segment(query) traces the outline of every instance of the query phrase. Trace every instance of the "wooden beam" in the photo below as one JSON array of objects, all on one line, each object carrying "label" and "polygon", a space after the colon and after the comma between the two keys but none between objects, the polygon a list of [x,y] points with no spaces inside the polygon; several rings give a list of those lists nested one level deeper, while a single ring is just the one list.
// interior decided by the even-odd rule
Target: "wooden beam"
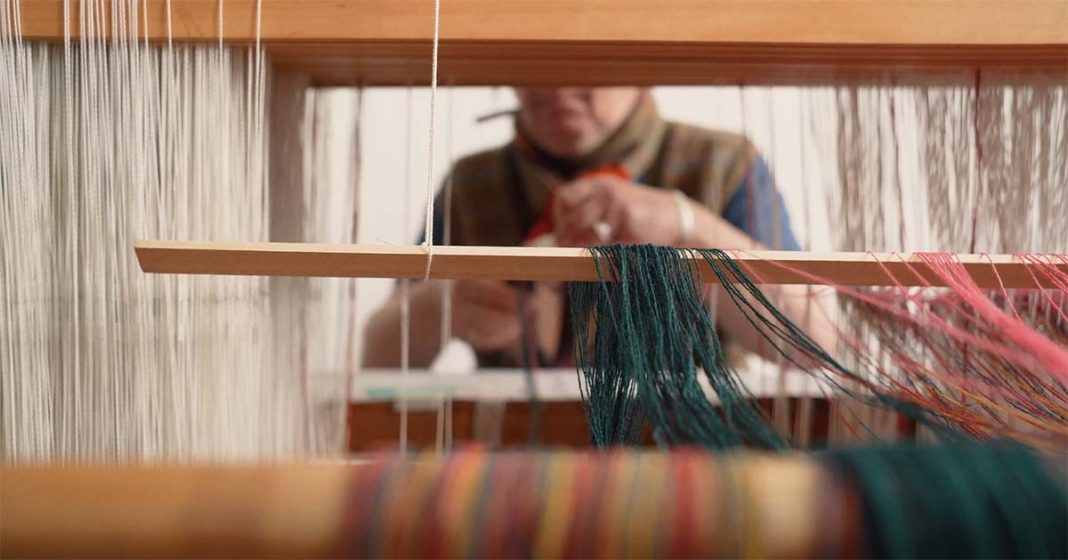
[{"label": "wooden beam", "polygon": [[[895,79],[980,69],[1047,72],[1062,79],[1068,68],[1068,3],[1063,0],[480,0],[442,0],[440,78],[445,85],[526,85],[808,84]],[[308,72],[317,84],[424,85],[429,79],[434,0],[262,0],[262,40],[277,67]],[[218,0],[171,0],[171,37],[177,42],[216,42],[219,36]],[[63,40],[63,0],[22,0],[22,32],[27,39]],[[222,36],[227,43],[245,45],[255,40],[256,0],[225,0]],[[148,0],[147,19],[139,15],[139,31],[147,26],[150,41],[167,39],[167,0]],[[70,0],[72,34],[80,34],[79,0]],[[103,18],[102,32],[111,35],[110,18]]]},{"label": "wooden beam", "polygon": [[347,482],[354,467],[338,463],[317,465],[202,465],[107,466],[103,465],[53,466],[0,466],[0,515],[0,556],[8,558],[340,558],[344,536],[337,533],[345,510]]},{"label": "wooden beam", "polygon": [[[446,496],[428,497],[435,513],[434,523],[444,528],[423,541],[436,548],[400,548],[392,542],[412,533],[414,509],[406,492],[380,490],[380,483],[429,489],[434,479],[447,488],[456,464],[466,465],[482,451],[443,457],[420,455],[404,464],[380,451],[372,458],[310,464],[78,465],[0,466],[0,516],[0,555],[4,558],[352,558],[396,554],[398,550],[417,550],[429,557],[460,555],[469,549],[459,543],[505,538],[512,526],[536,533],[535,520],[517,511],[502,512],[504,523],[472,523],[466,509],[453,507]],[[697,508],[699,503],[723,503],[731,497],[727,476],[743,476],[753,487],[742,504],[749,519],[760,519],[747,532],[769,557],[810,557],[817,549],[800,546],[786,504],[808,504],[816,487],[818,460],[791,453],[734,452],[714,459],[723,467],[694,474],[704,482],[694,487],[699,496],[685,502],[686,507]],[[522,471],[536,480],[545,472],[543,492],[534,493],[534,511],[549,511],[550,496],[565,495],[580,464],[592,467],[593,476],[608,477],[610,465],[600,452],[531,452],[529,461],[481,459],[488,475],[519,481]],[[666,452],[628,451],[618,459],[628,465],[655,464],[654,472],[671,473]],[[730,549],[733,535],[720,537],[714,532],[692,548],[702,556]],[[646,548],[640,539],[619,539],[619,556],[642,556]],[[626,476],[613,485],[613,491],[639,493],[646,480]],[[651,526],[663,515],[654,507],[635,509],[643,526]],[[561,502],[560,519],[578,518],[584,512],[568,501]],[[550,468],[563,472],[557,476],[547,476]],[[537,550],[529,541],[521,549]]]},{"label": "wooden beam", "polygon": [[[427,249],[420,246],[379,245],[341,245],[286,243],[234,243],[137,241],[135,249],[142,271],[153,273],[320,277],[361,277],[422,279],[427,265]],[[831,284],[857,286],[886,286],[898,283],[909,286],[942,285],[936,275],[913,255],[858,253],[822,253],[779,251],[750,251],[733,254],[760,284]],[[433,248],[431,279],[481,279],[543,281],[592,281],[598,278],[594,262],[588,251],[580,248],[541,248],[441,246]],[[1015,288],[1052,287],[1052,283],[1031,265],[1011,255],[964,255],[956,256],[980,286]],[[706,263],[700,259],[696,262],[704,282],[713,282],[716,278]],[[1062,261],[1055,267],[1068,275],[1068,262]],[[1032,273],[1040,279],[1037,285]]]}]

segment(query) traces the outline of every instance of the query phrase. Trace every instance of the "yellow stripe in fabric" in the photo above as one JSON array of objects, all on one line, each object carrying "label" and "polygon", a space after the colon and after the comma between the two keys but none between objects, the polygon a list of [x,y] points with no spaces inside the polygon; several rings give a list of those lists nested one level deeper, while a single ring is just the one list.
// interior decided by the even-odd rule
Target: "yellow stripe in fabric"
[{"label": "yellow stripe in fabric", "polygon": [[576,456],[570,452],[550,455],[544,476],[546,477],[542,488],[543,504],[537,524],[537,532],[535,536],[533,556],[537,558],[559,558],[563,551],[563,543],[570,521],[572,492],[576,460]]},{"label": "yellow stripe in fabric", "polygon": [[728,512],[726,510],[723,490],[725,486],[718,461],[713,455],[703,454],[696,458],[697,472],[693,480],[694,487],[691,494],[695,500],[695,521],[696,533],[695,538],[699,540],[699,548],[704,556],[713,557],[730,557],[731,550],[724,544],[731,539],[724,539],[722,528],[727,527]]},{"label": "yellow stripe in fabric", "polygon": [[746,454],[738,456],[731,461],[735,474],[734,479],[740,492],[741,499],[745,505],[741,517],[743,534],[742,547],[742,557],[750,559],[767,558],[767,548],[764,541],[765,532],[761,522],[761,517],[754,501],[754,493],[751,471],[757,463],[758,457]]},{"label": "yellow stripe in fabric", "polygon": [[[816,463],[800,454],[771,456],[767,455],[754,455],[748,463],[746,470],[756,528],[764,533],[756,537],[762,544],[761,554],[765,557],[815,557],[818,553],[818,520],[811,514],[817,510],[818,497],[817,492],[821,471]],[[782,501],[781,496],[791,496],[792,500]]]},{"label": "yellow stripe in fabric", "polygon": [[626,521],[627,501],[629,496],[624,490],[634,485],[637,471],[633,455],[617,451],[610,454],[605,493],[602,499],[603,507],[600,513],[599,528],[596,538],[598,539],[596,550],[599,557],[606,558],[619,558],[623,556],[623,551],[621,547],[621,535],[624,534],[623,525]]},{"label": "yellow stripe in fabric", "polygon": [[636,464],[637,475],[632,488],[633,492],[627,514],[624,556],[635,558],[649,558],[655,556],[656,536],[659,531],[658,522],[660,515],[658,510],[662,501],[661,497],[664,490],[667,467],[666,455],[655,453],[637,453],[632,457]]},{"label": "yellow stripe in fabric", "polygon": [[446,552],[446,556],[453,558],[467,557],[473,530],[473,519],[480,496],[481,483],[485,478],[486,454],[481,451],[471,451],[458,454],[455,460],[458,462],[451,471],[449,478],[442,481],[446,488],[445,495],[442,501],[445,543],[443,548]]}]

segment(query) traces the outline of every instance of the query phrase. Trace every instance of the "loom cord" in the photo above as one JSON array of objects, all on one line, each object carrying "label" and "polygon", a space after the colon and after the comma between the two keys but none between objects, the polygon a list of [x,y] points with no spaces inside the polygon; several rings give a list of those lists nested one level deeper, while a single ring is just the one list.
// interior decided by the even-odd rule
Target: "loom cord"
[{"label": "loom cord", "polygon": [[534,284],[526,282],[516,286],[520,319],[521,366],[531,415],[528,442],[528,446],[535,447],[541,444],[543,419],[544,413],[535,378],[539,365],[540,345],[539,345],[536,321],[536,311],[534,305]]},{"label": "loom cord", "polygon": [[427,202],[425,207],[424,226],[424,244],[427,250],[427,260],[424,275],[424,280],[430,279],[433,256],[434,241],[433,237],[434,193],[435,152],[436,142],[435,132],[436,121],[440,32],[441,12],[441,0],[434,0],[433,30],[431,64],[430,88],[428,144],[428,167],[426,185]]}]

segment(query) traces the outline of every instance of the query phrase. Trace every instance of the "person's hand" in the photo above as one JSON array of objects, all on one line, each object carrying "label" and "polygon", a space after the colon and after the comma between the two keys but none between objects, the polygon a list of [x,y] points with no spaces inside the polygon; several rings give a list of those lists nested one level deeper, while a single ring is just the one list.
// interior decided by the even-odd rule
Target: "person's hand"
[{"label": "person's hand", "polygon": [[555,193],[554,210],[555,239],[560,246],[586,246],[610,243],[647,243],[672,246],[680,241],[681,233],[678,206],[671,191],[644,186],[615,177],[603,175],[593,175],[559,186]]},{"label": "person's hand", "polygon": [[[486,280],[454,281],[451,286],[451,325],[452,335],[470,344],[476,351],[496,351],[517,346],[521,332],[518,293],[502,281]],[[445,284],[427,283],[418,287],[419,293],[415,295],[416,304],[429,312],[440,313]]]}]

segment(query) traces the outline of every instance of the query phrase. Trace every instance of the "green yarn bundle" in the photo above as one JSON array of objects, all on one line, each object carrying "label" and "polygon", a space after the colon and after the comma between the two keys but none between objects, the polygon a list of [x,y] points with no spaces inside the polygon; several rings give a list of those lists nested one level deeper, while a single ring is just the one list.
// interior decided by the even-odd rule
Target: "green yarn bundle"
[{"label": "green yarn bundle", "polygon": [[[646,245],[591,247],[600,281],[568,285],[576,354],[592,442],[599,447],[635,443],[645,427],[651,427],[658,443],[664,446],[693,445],[716,449],[744,446],[778,450],[796,447],[792,441],[777,433],[726,357],[712,318],[703,301],[697,262],[707,263],[727,293],[771,346],[800,368],[829,382],[846,408],[851,400],[887,407],[926,426],[942,443],[922,446],[914,444],[837,449],[818,453],[835,477],[833,484],[858,496],[862,551],[826,550],[828,557],[856,555],[878,558],[1068,558],[1068,493],[1035,452],[1017,443],[978,441],[914,402],[906,402],[851,371],[825,351],[775,307],[729,255],[719,250],[684,250]],[[697,380],[701,371],[719,403],[710,400]],[[863,393],[846,388],[845,379],[864,387]]]},{"label": "green yarn bundle", "polygon": [[1068,558],[1068,494],[1033,451],[1017,444],[1000,441],[983,443],[943,444],[926,446],[900,445],[840,449],[824,453],[820,456],[837,476],[839,484],[856,489],[861,499],[861,542],[865,543],[864,558]]},{"label": "green yarn bundle", "polygon": [[[674,249],[647,245],[616,245],[592,248],[601,282],[569,284],[569,291],[576,358],[582,372],[583,397],[587,402],[587,416],[593,443],[600,446],[634,442],[645,424],[651,423],[658,442],[666,445],[697,444],[712,448],[728,448],[744,444],[762,448],[783,449],[790,443],[775,431],[728,362],[711,317],[698,292],[697,269]],[[706,396],[696,377],[700,369],[718,398],[718,408]]]},{"label": "green yarn bundle", "polygon": [[[575,351],[593,444],[600,446],[634,443],[643,427],[650,424],[659,443],[666,445],[695,444],[714,449],[743,445],[771,449],[793,447],[792,441],[776,432],[726,357],[724,348],[701,294],[698,261],[707,263],[731,299],[772,348],[800,369],[824,381],[838,393],[845,413],[850,414],[850,402],[885,407],[914,420],[948,440],[968,439],[967,435],[949,428],[936,414],[901,399],[845,367],[774,306],[734,260],[724,251],[713,249],[681,249],[649,245],[615,245],[590,248],[601,281],[568,284],[575,343]],[[698,370],[702,372],[719,403],[710,402],[697,381]],[[864,393],[845,387],[843,380],[855,381]]]}]

